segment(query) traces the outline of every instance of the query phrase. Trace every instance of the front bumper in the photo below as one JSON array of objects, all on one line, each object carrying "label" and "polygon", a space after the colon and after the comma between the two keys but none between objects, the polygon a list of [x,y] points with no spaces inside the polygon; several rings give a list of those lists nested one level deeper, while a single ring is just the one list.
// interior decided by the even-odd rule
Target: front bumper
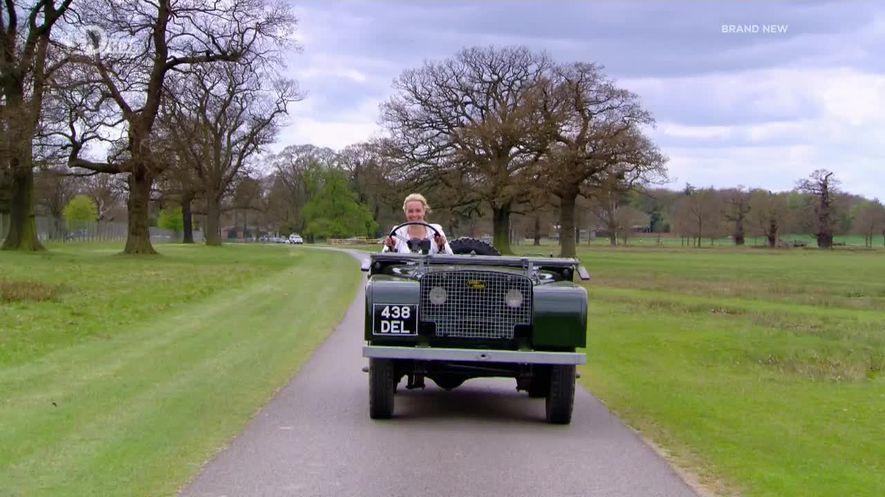
[{"label": "front bumper", "polygon": [[582,353],[561,352],[523,351],[485,349],[465,349],[413,347],[375,346],[368,345],[363,347],[363,357],[381,359],[400,359],[434,361],[452,361],[526,364],[578,365],[586,363],[586,355]]}]

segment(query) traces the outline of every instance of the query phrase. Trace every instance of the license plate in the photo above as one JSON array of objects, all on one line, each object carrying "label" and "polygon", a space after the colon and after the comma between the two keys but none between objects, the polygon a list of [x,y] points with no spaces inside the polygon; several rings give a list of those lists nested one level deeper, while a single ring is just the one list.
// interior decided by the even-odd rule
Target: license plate
[{"label": "license plate", "polygon": [[417,317],[418,305],[411,305],[374,304],[373,315],[373,335],[396,336],[402,336],[417,335],[417,325],[418,321]]}]

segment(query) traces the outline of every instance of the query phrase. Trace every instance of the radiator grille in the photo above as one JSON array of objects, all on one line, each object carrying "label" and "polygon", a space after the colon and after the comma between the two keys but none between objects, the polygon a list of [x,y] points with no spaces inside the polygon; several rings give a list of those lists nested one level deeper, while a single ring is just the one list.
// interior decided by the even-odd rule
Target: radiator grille
[{"label": "radiator grille", "polygon": [[[435,335],[439,337],[453,337],[487,339],[513,339],[515,325],[530,325],[532,313],[532,281],[525,276],[500,272],[472,270],[429,271],[420,279],[421,305],[420,314],[421,320],[434,322],[436,327]],[[512,300],[517,293],[521,294],[521,304],[517,307],[508,306],[505,299],[509,295]],[[442,288],[445,292],[445,303],[439,303],[441,291],[434,288]],[[431,299],[432,289],[434,293],[435,304]]]}]

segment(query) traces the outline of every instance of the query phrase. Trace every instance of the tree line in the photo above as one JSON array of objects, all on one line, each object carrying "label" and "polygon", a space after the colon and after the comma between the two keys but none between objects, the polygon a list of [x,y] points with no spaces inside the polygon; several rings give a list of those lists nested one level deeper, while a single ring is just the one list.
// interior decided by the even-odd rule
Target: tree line
[{"label": "tree line", "polygon": [[197,218],[208,244],[222,244],[222,227],[235,231],[300,232],[309,237],[377,236],[401,219],[400,202],[407,192],[420,191],[433,201],[434,219],[454,234],[477,234],[487,224],[495,245],[506,254],[517,235],[539,239],[555,227],[563,256],[573,256],[582,228],[602,230],[615,245],[639,226],[679,233],[694,243],[726,232],[738,243],[764,225],[770,242],[790,230],[814,233],[820,246],[830,247],[848,215],[872,235],[881,225],[878,202],[839,210],[845,202],[831,171],[816,171],[790,194],[775,194],[738,188],[725,191],[690,187],[677,194],[654,188],[666,179],[666,157],[646,134],[655,121],[634,94],[618,86],[599,65],[587,61],[563,63],[525,47],[468,47],[448,58],[403,71],[393,82],[393,95],[380,106],[381,137],[336,151],[311,145],[290,146],[275,154],[268,153],[291,106],[303,98],[296,82],[282,76],[282,54],[296,47],[293,36],[296,20],[284,3],[267,0],[234,0],[218,5],[192,0],[145,2],[130,0],[3,2],[0,18],[0,89],[0,210],[11,220],[3,249],[41,250],[33,219],[38,209],[59,220],[71,194],[91,196],[99,218],[116,205],[115,217],[127,219],[126,253],[153,254],[148,228],[165,211],[180,212],[186,242]]}]

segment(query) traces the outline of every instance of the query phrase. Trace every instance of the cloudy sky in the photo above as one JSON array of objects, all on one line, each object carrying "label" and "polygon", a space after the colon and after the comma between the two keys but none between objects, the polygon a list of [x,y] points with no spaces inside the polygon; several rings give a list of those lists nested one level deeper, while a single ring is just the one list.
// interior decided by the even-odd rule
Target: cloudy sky
[{"label": "cloudy sky", "polygon": [[522,45],[547,53],[560,62],[586,61],[600,63],[620,85],[636,93],[658,122],[650,134],[669,158],[670,188],[684,185],[761,187],[777,191],[793,189],[795,182],[819,167],[835,171],[845,190],[885,201],[885,5],[879,2],[769,2],[737,0],[718,2],[510,1],[353,1],[306,0],[292,4],[299,21],[298,39],[303,49],[290,55],[287,68],[308,96],[292,108],[291,123],[281,134],[277,146],[308,143],[338,149],[380,133],[377,107],[391,95],[391,81],[405,69],[419,67],[425,61],[452,57],[461,47]]}]

